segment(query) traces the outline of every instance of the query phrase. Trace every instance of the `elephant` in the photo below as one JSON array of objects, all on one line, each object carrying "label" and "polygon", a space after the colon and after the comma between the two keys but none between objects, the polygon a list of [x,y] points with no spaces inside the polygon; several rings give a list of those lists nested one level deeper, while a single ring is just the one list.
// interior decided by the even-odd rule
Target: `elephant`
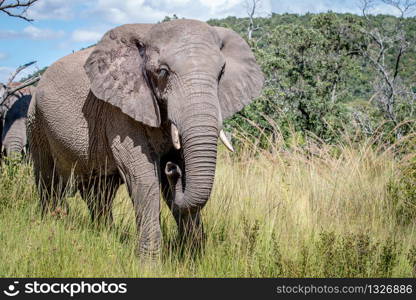
[{"label": "elephant", "polygon": [[213,185],[216,165],[217,145],[219,136],[231,148],[222,129],[223,121],[242,109],[261,93],[264,77],[248,44],[236,33],[229,29],[211,26],[202,21],[182,19],[154,24],[127,24],[109,30],[95,46],[61,58],[47,69],[38,84],[35,99],[29,107],[28,131],[36,181],[39,187],[42,212],[49,211],[57,206],[71,177],[75,183],[76,188],[87,202],[93,221],[112,223],[111,205],[118,187],[125,183],[134,208],[137,231],[136,250],[139,257],[157,257],[160,253],[161,240],[160,213],[160,198],[164,199],[177,223],[180,239],[197,242],[205,239],[200,213],[210,196]]},{"label": "elephant", "polygon": [[1,143],[2,155],[11,156],[27,153],[27,137],[26,126],[27,114],[30,102],[31,102],[33,89],[27,87],[16,92],[5,100],[0,107],[1,123],[0,127],[2,134]]}]

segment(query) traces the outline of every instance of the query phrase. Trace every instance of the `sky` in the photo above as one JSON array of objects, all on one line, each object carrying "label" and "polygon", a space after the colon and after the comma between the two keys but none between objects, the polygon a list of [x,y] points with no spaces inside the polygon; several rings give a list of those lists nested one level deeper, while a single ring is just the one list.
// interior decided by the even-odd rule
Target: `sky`
[{"label": "sky", "polygon": [[[228,16],[247,17],[247,10],[244,4],[246,0],[91,0],[38,0],[27,12],[27,16],[34,19],[33,23],[10,17],[0,11],[0,82],[5,82],[13,70],[25,63],[36,60],[37,63],[20,74],[19,78],[45,66],[48,66],[58,59],[80,49],[96,43],[106,31],[121,24],[132,23],[153,23],[163,20],[165,16],[171,16],[175,13],[178,17],[190,18],[205,21],[212,18],[223,18]],[[360,14],[360,0],[263,0],[258,12],[258,16],[267,16],[272,13],[292,13],[303,14],[309,12],[314,13],[331,11],[338,12],[348,12]],[[395,14],[396,12],[384,5],[380,5],[373,8],[373,13]]]}]

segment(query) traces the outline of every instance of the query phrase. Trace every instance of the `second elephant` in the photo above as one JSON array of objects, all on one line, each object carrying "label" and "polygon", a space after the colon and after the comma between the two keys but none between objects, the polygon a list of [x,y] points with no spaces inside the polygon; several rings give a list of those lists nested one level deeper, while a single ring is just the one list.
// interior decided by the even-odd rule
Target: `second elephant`
[{"label": "second elephant", "polygon": [[1,155],[11,156],[25,153],[27,149],[27,138],[26,123],[28,110],[32,97],[33,88],[27,87],[17,92],[13,95],[8,97],[0,107],[1,125],[1,130],[2,134],[1,139]]}]

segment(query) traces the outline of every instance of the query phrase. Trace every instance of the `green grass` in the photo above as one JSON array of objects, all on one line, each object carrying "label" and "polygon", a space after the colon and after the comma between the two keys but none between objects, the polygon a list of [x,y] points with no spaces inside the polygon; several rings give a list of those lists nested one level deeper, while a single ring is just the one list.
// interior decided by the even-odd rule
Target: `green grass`
[{"label": "green grass", "polygon": [[70,210],[68,215],[58,213],[41,218],[30,164],[11,162],[2,166],[0,182],[0,277],[99,277],[103,276],[152,277],[398,277],[416,277],[416,219],[401,221],[403,205],[398,206],[402,193],[395,192],[400,185],[400,167],[403,162],[394,158],[392,150],[384,150],[370,142],[356,146],[346,143],[337,147],[312,143],[307,147],[293,147],[289,152],[278,145],[269,151],[241,151],[238,156],[221,150],[219,154],[215,184],[211,199],[202,212],[208,239],[203,257],[193,257],[186,253],[182,256],[176,246],[176,227],[167,207],[162,205],[161,220],[164,240],[161,261],[151,268],[141,265],[135,254],[135,234],[133,210],[124,186],[119,190],[114,206],[115,224],[114,228],[97,228],[91,224],[85,203],[77,196],[68,199]]}]

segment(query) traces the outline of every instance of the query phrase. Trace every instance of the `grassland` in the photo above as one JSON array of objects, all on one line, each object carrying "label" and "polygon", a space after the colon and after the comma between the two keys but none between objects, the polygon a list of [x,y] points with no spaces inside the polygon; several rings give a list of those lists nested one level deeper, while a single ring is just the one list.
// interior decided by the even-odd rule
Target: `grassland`
[{"label": "grassland", "polygon": [[103,276],[152,277],[390,277],[416,277],[416,219],[412,216],[416,206],[402,194],[401,167],[412,159],[407,156],[396,158],[393,149],[367,141],[357,145],[346,142],[335,147],[310,141],[307,146],[286,148],[278,146],[268,151],[253,151],[253,147],[248,147],[237,155],[219,150],[215,187],[211,198],[203,212],[207,239],[205,253],[199,258],[186,254],[180,256],[176,240],[176,227],[167,207],[163,204],[161,218],[164,239],[161,262],[151,268],[140,265],[135,253],[135,234],[133,210],[124,186],[119,190],[114,207],[115,225],[111,228],[97,228],[91,224],[85,203],[77,196],[68,199],[70,210],[68,215],[57,213],[41,219],[38,204],[38,197],[29,163],[10,162],[2,166],[0,182],[0,276],[35,277],[99,277]]}]

